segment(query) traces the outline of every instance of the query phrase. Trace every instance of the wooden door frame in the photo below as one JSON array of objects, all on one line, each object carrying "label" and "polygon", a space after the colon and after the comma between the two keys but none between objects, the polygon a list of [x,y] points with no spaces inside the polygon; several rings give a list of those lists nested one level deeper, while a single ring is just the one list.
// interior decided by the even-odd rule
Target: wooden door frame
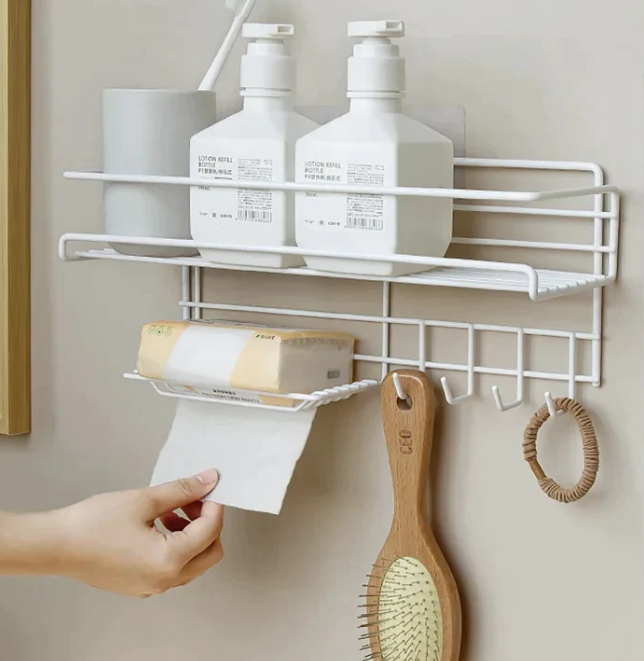
[{"label": "wooden door frame", "polygon": [[0,434],[11,435],[29,433],[31,421],[31,389],[30,280],[30,211],[31,57],[31,0],[0,0]]}]

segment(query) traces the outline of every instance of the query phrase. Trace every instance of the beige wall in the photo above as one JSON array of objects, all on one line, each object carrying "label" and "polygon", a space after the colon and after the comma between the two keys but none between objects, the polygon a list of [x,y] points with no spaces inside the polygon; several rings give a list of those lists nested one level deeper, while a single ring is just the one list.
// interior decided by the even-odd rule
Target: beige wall
[{"label": "beige wall", "polygon": [[[480,384],[484,397],[444,414],[434,474],[436,528],[463,590],[467,637],[464,658],[470,661],[593,661],[641,659],[644,640],[642,417],[642,231],[644,164],[643,9],[631,0],[600,3],[547,1],[423,2],[262,1],[258,17],[297,22],[301,60],[300,104],[341,104],[347,42],[343,23],[352,18],[386,17],[407,19],[410,103],[465,106],[469,155],[590,160],[600,162],[625,192],[621,281],[607,292],[604,388],[583,388],[580,396],[593,412],[602,440],[602,471],[595,493],[579,506],[561,507],[543,498],[520,457],[521,431],[547,384],[531,386],[531,404],[502,416],[493,408],[487,379]],[[63,168],[100,165],[100,90],[108,86],[194,86],[222,34],[223,0],[33,0],[34,8],[34,280],[34,432],[29,439],[0,440],[0,502],[3,508],[30,509],[59,506],[95,493],[145,484],[173,414],[168,403],[119,377],[133,365],[137,330],[144,321],[175,313],[179,274],[168,268],[98,264],[65,265],[56,258],[56,240],[62,232],[100,230],[100,187],[62,181]],[[5,661],[168,661],[179,658],[338,661],[359,659],[355,619],[360,585],[386,534],[392,504],[376,394],[321,410],[280,519],[232,511],[227,518],[225,564],[197,584],[154,601],[125,601],[61,580],[4,580],[0,586],[0,657]],[[534,307],[513,296],[404,291],[398,300],[408,311],[419,305],[430,314],[463,318],[468,310],[501,323],[523,319],[586,320],[587,297]],[[303,302],[313,292],[321,304],[350,310],[358,296],[364,309],[377,310],[377,291],[366,285],[292,282],[292,296]],[[572,480],[579,468],[579,451],[571,427],[561,421],[563,447],[548,443],[545,460],[558,478]],[[265,287],[267,278],[226,278],[208,285],[212,297]],[[222,109],[237,104],[235,62],[220,85]],[[287,281],[279,280],[277,303],[288,303]]]}]

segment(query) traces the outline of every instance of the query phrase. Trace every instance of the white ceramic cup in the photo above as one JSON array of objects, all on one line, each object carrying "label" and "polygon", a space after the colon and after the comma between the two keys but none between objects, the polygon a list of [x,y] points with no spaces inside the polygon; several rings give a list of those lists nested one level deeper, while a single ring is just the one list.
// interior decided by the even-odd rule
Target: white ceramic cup
[{"label": "white ceramic cup", "polygon": [[[205,91],[154,90],[140,89],[106,89],[103,100],[104,172],[110,174],[127,174],[173,176],[189,176],[190,140],[192,136],[216,122],[216,97],[214,92]],[[107,183],[105,187],[105,232],[111,235],[191,240],[190,223],[190,190],[188,186],[117,183]],[[120,243],[111,245],[118,252],[131,255],[162,257],[196,255],[193,249],[141,246]]]}]

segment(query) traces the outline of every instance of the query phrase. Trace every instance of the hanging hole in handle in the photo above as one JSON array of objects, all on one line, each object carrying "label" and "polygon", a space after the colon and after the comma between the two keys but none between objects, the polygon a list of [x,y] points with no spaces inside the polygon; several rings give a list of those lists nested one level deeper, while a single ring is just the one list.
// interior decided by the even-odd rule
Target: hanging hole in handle
[{"label": "hanging hole in handle", "polygon": [[402,385],[399,374],[394,372],[393,377],[393,381],[397,397],[397,403],[399,410],[404,411],[410,411],[413,406],[413,401],[407,394],[403,388]]},{"label": "hanging hole in handle", "polygon": [[407,412],[413,408],[413,401],[409,396],[405,399],[397,398],[397,403],[399,410]]}]

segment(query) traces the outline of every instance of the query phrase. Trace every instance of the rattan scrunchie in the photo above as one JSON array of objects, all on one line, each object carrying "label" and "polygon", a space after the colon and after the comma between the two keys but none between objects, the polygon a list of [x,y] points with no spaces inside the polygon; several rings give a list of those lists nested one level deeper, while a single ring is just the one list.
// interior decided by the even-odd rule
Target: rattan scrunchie
[{"label": "rattan scrunchie", "polygon": [[543,406],[531,419],[525,431],[523,445],[524,458],[530,466],[537,479],[542,490],[551,498],[562,503],[572,503],[582,498],[588,493],[595,483],[599,467],[599,449],[596,434],[591,420],[582,405],[575,401],[567,398],[554,400],[555,409],[567,412],[573,416],[578,425],[583,444],[584,466],[582,476],[576,486],[567,490],[545,474],[537,458],[537,435],[542,426],[550,417],[547,405]]}]

